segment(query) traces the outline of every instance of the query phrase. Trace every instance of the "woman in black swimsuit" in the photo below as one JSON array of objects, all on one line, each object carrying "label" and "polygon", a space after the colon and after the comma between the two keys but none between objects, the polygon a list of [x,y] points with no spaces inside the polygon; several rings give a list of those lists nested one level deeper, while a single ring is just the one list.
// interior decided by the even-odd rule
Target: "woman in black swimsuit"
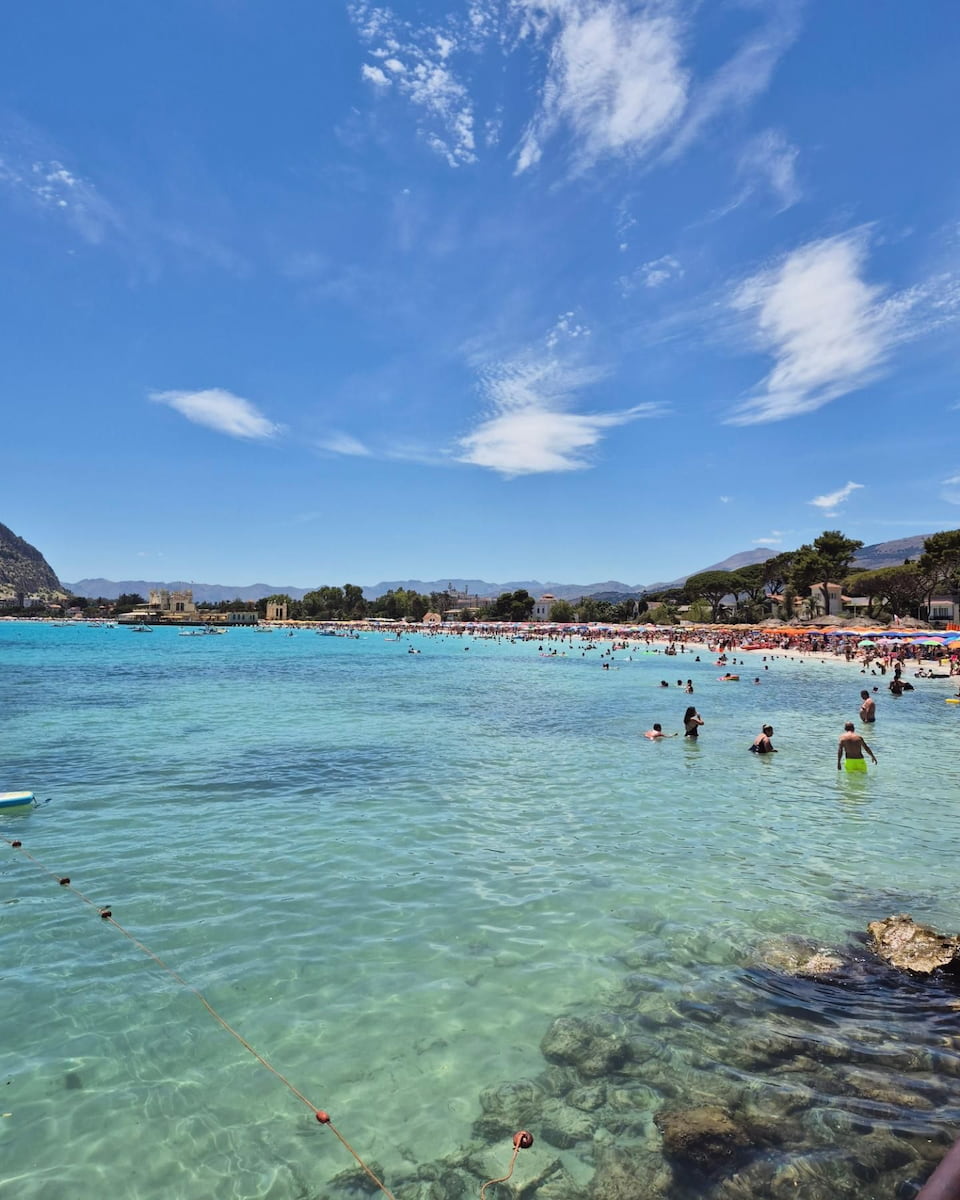
[{"label": "woman in black swimsuit", "polygon": [[698,728],[704,724],[702,719],[694,706],[689,706],[686,711],[683,719],[685,732],[683,736],[696,739],[698,736]]}]

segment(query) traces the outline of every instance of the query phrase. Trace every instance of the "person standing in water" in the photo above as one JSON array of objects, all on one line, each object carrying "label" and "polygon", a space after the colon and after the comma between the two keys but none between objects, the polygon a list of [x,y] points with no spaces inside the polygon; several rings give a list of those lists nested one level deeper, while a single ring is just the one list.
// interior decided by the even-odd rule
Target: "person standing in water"
[{"label": "person standing in water", "polygon": [[864,750],[869,755],[874,765],[877,765],[877,760],[872,750],[861,736],[856,733],[853,722],[846,722],[844,726],[844,732],[839,739],[837,751],[837,769],[840,770],[844,758],[847,772],[866,772],[867,768],[863,755]]},{"label": "person standing in water", "polygon": [[699,727],[705,724],[694,706],[689,706],[686,711],[683,718],[684,728],[684,737],[696,739],[698,736],[698,731]]},{"label": "person standing in water", "polygon": [[876,705],[870,694],[867,690],[862,690],[860,694],[862,701],[859,713],[861,721],[865,723],[874,723],[876,719]]}]

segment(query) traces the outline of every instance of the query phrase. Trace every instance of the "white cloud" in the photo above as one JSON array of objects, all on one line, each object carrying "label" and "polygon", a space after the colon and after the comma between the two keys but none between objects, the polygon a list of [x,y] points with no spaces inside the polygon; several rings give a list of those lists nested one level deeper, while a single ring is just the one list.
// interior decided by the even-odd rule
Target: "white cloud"
[{"label": "white cloud", "polygon": [[378,87],[386,88],[391,86],[391,80],[379,66],[367,64],[363,64],[361,68],[361,74],[362,78]]},{"label": "white cloud", "polygon": [[480,382],[489,402],[489,413],[470,434],[458,440],[458,461],[485,467],[507,476],[583,469],[591,465],[587,454],[610,429],[656,413],[657,405],[647,404],[612,413],[585,413],[569,411],[574,393],[600,380],[605,373],[596,368],[573,366],[552,355],[529,354],[486,370]]},{"label": "white cloud", "polygon": [[350,456],[369,456],[373,453],[369,448],[356,438],[351,435],[343,433],[333,433],[317,443],[320,448],[332,453]]},{"label": "white cloud", "polygon": [[642,156],[676,125],[687,103],[688,72],[680,65],[681,29],[675,18],[650,6],[634,12],[621,0],[601,4],[595,0],[518,0],[518,6],[529,18],[528,29],[541,36],[556,23],[560,26],[550,54],[547,78],[542,93],[540,109],[526,131],[517,155],[517,173],[522,173],[541,159],[544,143],[566,127],[575,141],[574,164],[581,171],[608,155],[628,154]]},{"label": "white cloud", "polygon": [[591,329],[583,323],[577,321],[574,312],[570,311],[559,315],[554,326],[546,335],[545,342],[548,349],[552,349],[568,339],[572,340],[589,337],[591,333]]},{"label": "white cloud", "polygon": [[444,26],[415,27],[384,7],[375,7],[365,0],[355,0],[350,7],[351,15],[372,57],[380,61],[393,75],[388,75],[379,65],[363,64],[361,76],[378,88],[394,87],[421,112],[421,133],[428,145],[444,157],[452,167],[476,162],[476,140],[474,107],[466,86],[456,75],[452,63],[459,55],[476,50],[491,33],[482,7],[474,4],[466,20],[455,16],[447,17]]},{"label": "white cloud", "polygon": [[847,484],[833,492],[813,498],[808,503],[822,510],[825,516],[835,516],[839,505],[847,500],[854,490],[862,489],[864,485],[849,481]]},{"label": "white cloud", "polygon": [[863,386],[884,363],[896,331],[897,303],[883,303],[881,288],[862,279],[867,240],[858,232],[810,243],[790,253],[782,262],[739,285],[731,300],[732,308],[753,318],[756,339],[762,349],[774,356],[775,366],[751,398],[741,404],[730,419],[733,424],[751,424],[778,420],[816,410],[839,396]]},{"label": "white cloud", "polygon": [[783,539],[783,531],[771,530],[769,534],[752,540],[752,544],[765,547],[776,545],[782,543]]},{"label": "white cloud", "polygon": [[150,400],[171,407],[192,422],[234,437],[259,440],[272,438],[281,431],[281,427],[264,417],[252,403],[223,389],[214,388],[197,391],[167,391],[150,393]]},{"label": "white cloud", "polygon": [[43,160],[29,159],[25,156],[33,146],[28,144],[9,158],[0,157],[0,185],[13,193],[27,198],[39,209],[60,215],[88,242],[96,245],[104,241],[110,231],[120,229],[120,221],[112,206],[103,198],[93,184],[71,171],[56,159]]},{"label": "white cloud", "polygon": [[726,504],[730,503],[733,498],[727,495],[720,495],[719,499],[721,503]]}]

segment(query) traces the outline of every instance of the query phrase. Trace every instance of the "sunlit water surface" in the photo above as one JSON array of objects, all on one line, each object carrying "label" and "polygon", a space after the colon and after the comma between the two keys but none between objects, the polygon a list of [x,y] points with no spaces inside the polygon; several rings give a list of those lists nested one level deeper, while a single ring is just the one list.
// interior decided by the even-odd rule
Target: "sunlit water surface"
[{"label": "sunlit water surface", "polygon": [[[632,1043],[630,1063],[600,1081],[608,1093],[576,1145],[553,1145],[541,1135],[516,1165],[519,1183],[559,1158],[570,1194],[588,1187],[602,1147],[625,1144],[660,1162],[657,1110],[707,1103],[750,1104],[801,1130],[784,1150],[764,1152],[770,1191],[795,1175],[794,1194],[886,1195],[944,1150],[960,1118],[960,1029],[948,997],[864,981],[844,988],[783,978],[764,966],[764,947],[788,934],[848,950],[870,920],[901,910],[948,930],[960,929],[957,721],[948,681],[917,681],[917,692],[894,701],[882,687],[870,740],[881,764],[864,779],[836,772],[835,744],[844,720],[855,717],[864,678],[851,666],[747,656],[740,684],[720,683],[712,655],[617,652],[605,671],[600,649],[542,658],[536,643],[366,634],[354,639],[236,629],[221,637],[183,638],[176,632],[0,623],[1,789],[30,788],[51,803],[26,815],[0,817],[0,832],[79,888],[179,973],[346,1135],[404,1200],[418,1169],[471,1148],[492,1176],[507,1168],[511,1140],[479,1125],[481,1091],[530,1079],[562,1096],[571,1078],[546,1062],[539,1044],[557,1016],[607,1022]],[[196,998],[25,856],[0,843],[0,1047],[0,1195],[25,1199],[302,1198],[323,1194],[353,1160],[295,1097],[219,1027]],[[640,733],[656,720],[677,731],[687,702],[676,680],[692,678],[705,724],[699,741],[645,742]],[[909,1153],[857,1170],[857,1140],[895,1134]],[[760,760],[745,751],[764,720],[775,724],[778,755]],[[704,1194],[681,1174],[651,1186],[653,1196]],[[768,1035],[798,1039],[800,1063],[762,1041]],[[739,1194],[729,1176],[716,1195]]]}]

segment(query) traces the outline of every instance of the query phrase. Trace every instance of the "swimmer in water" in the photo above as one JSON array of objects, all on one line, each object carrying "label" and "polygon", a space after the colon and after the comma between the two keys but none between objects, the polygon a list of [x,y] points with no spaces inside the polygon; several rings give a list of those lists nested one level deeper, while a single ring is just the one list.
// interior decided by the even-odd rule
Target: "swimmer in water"
[{"label": "swimmer in water", "polygon": [[670,737],[675,737],[680,736],[675,733],[668,735],[662,732],[661,724],[654,723],[651,730],[645,731],[643,736],[650,740],[658,740]]},{"label": "swimmer in water", "polygon": [[844,732],[840,737],[837,750],[837,769],[840,770],[844,758],[847,772],[866,772],[867,768],[862,752],[866,751],[875,765],[878,763],[872,750],[861,736],[856,733],[853,722],[846,722],[844,726]]}]

